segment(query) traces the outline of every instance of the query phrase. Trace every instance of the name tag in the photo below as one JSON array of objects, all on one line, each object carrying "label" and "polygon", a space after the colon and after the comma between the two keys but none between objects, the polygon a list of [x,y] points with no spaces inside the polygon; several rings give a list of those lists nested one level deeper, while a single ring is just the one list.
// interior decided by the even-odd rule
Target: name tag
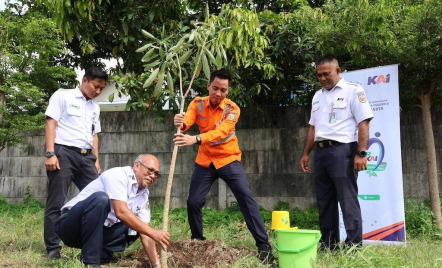
[{"label": "name tag", "polygon": [[136,236],[137,235],[137,231],[134,230],[130,228],[128,230],[128,235],[131,236]]}]

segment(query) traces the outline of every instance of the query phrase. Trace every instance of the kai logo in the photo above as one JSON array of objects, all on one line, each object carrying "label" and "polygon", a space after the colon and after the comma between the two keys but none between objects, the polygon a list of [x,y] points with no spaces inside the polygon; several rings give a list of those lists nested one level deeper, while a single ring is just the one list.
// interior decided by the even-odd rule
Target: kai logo
[{"label": "kai logo", "polygon": [[378,138],[382,135],[378,132],[376,133],[375,134],[376,138],[373,138],[369,139],[368,145],[368,149],[366,150],[370,149],[373,145],[373,148],[369,151],[367,151],[367,161],[368,161],[366,174],[367,173],[370,177],[372,176],[376,177],[378,176],[376,172],[380,172],[385,170],[387,166],[387,163],[383,161],[385,154],[385,148],[382,141]]},{"label": "kai logo", "polygon": [[390,74],[386,74],[388,75],[382,75],[370,77],[368,77],[368,85],[375,84],[385,83],[389,83],[390,81]]}]

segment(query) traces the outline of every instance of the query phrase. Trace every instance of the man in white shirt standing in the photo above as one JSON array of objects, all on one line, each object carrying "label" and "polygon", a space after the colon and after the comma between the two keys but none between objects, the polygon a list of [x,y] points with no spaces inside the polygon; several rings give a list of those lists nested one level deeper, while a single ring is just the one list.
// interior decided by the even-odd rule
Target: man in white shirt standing
[{"label": "man in white shirt standing", "polygon": [[362,220],[361,211],[358,199],[357,172],[367,169],[367,146],[369,138],[369,127],[370,121],[374,116],[364,90],[359,84],[347,82],[339,76],[341,70],[337,58],[332,55],[325,55],[318,60],[316,64],[317,77],[323,88],[317,92],[313,98],[310,125],[303,153],[300,164],[303,171],[308,172],[309,155],[316,142],[313,177],[314,175],[317,203],[319,208],[320,226],[322,236],[321,241],[322,248],[337,249],[340,241],[339,228],[339,218],[338,201],[341,207],[347,235],[345,246],[357,245],[359,248],[362,244]]},{"label": "man in white shirt standing", "polygon": [[117,167],[106,171],[82,190],[78,195],[61,208],[62,215],[55,225],[55,231],[64,243],[69,247],[82,248],[82,261],[88,267],[99,268],[100,264],[118,261],[113,257],[112,253],[122,251],[139,237],[153,267],[159,268],[161,267],[157,253],[155,240],[165,249],[169,242],[170,234],[162,230],[157,230],[150,227],[151,214],[148,197],[149,193],[148,187],[159,177],[160,163],[154,155],[144,154],[137,157],[132,167]]},{"label": "man in white shirt standing", "polygon": [[55,223],[60,216],[60,209],[65,201],[69,187],[72,181],[80,191],[98,176],[101,171],[98,159],[98,134],[101,130],[100,121],[100,108],[94,100],[102,91],[108,79],[107,73],[97,67],[86,70],[80,87],[68,90],[60,89],[52,95],[45,113],[46,117],[46,145],[45,162],[48,178],[48,188],[44,222],[44,239],[49,259],[60,259],[60,240],[53,230]]}]

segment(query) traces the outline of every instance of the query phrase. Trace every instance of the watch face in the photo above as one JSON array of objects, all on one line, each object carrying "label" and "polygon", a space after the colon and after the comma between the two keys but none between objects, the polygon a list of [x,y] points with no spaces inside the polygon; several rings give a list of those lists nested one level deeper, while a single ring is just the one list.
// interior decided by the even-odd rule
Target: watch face
[{"label": "watch face", "polygon": [[357,153],[362,157],[366,157],[367,156],[367,152],[365,151],[361,151]]},{"label": "watch face", "polygon": [[46,157],[50,157],[54,155],[55,155],[55,153],[50,151],[46,151],[45,155]]}]

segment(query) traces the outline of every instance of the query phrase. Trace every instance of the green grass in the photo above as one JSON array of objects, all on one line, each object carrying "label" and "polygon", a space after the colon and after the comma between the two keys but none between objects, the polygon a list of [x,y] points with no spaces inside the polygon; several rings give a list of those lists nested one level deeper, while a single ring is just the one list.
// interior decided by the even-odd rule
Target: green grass
[{"label": "green grass", "polygon": [[[431,224],[431,213],[428,215],[425,205],[410,204],[407,200],[407,220],[416,229],[408,230],[410,237],[407,246],[378,246],[370,245],[357,252],[353,250],[343,250],[333,253],[320,253],[313,267],[442,267],[442,241],[437,230],[427,224],[429,216]],[[55,261],[46,261],[45,256],[45,248],[43,240],[43,222],[44,210],[43,205],[28,197],[22,205],[15,205],[5,202],[0,196],[0,267],[83,267],[79,260],[80,250],[63,247],[62,254],[66,259]],[[223,211],[208,208],[204,208],[204,226],[205,236],[209,239],[220,239],[230,246],[249,249],[252,253],[256,252],[255,243],[248,230],[244,225],[244,220],[237,205],[233,203],[230,207]],[[173,240],[191,237],[187,221],[187,214],[185,209],[181,208],[170,212],[170,231]],[[290,210],[292,226],[296,225],[305,229],[317,229],[317,210],[313,208],[306,211],[296,209]],[[253,254],[237,260],[231,267],[270,267],[261,264]],[[157,228],[161,227],[162,208],[158,205],[152,207],[152,225]],[[269,230],[271,222],[271,211],[261,210],[267,230]],[[138,240],[134,245],[121,254],[124,256],[142,247]],[[280,202],[275,209],[283,209],[287,204]],[[119,267],[115,265],[105,267]]]}]

